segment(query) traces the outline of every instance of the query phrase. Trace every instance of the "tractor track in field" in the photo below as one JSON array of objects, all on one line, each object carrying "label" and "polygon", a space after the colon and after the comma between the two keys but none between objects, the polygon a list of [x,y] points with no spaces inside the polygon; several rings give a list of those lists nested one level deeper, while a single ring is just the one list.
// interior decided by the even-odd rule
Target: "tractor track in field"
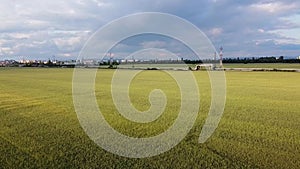
[{"label": "tractor track in field", "polygon": [[[0,150],[3,151],[7,155],[0,158],[0,165],[3,165],[12,166],[8,160],[9,157],[10,159],[10,160],[13,164],[16,161],[20,162],[21,161],[23,162],[22,166],[24,167],[24,165],[28,167],[34,164],[30,164],[27,162],[30,162],[38,160],[37,158],[32,155],[27,151],[23,149],[15,143],[9,140],[5,137],[1,135],[0,136],[1,143],[0,144],[2,148]],[[11,160],[11,159],[13,156],[14,160]],[[2,167],[6,167],[4,166],[0,166],[0,168]],[[18,156],[16,156],[14,155],[18,154]],[[19,167],[21,167],[19,162]],[[28,163],[27,165],[25,164]]]},{"label": "tractor track in field", "polygon": [[225,155],[225,154],[218,151],[217,150],[207,146],[205,147],[214,154],[224,159],[228,159],[230,162],[244,165],[245,167],[253,169],[255,168],[259,169],[260,168],[256,165],[251,164],[247,163],[246,163],[243,161],[239,160],[235,158],[229,157],[231,156]]}]

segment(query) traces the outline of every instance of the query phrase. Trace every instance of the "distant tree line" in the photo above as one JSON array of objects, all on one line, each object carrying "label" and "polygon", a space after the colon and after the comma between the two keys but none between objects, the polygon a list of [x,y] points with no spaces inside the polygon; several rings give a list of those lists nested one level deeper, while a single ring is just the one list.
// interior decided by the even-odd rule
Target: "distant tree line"
[{"label": "distant tree line", "polygon": [[39,61],[40,62],[35,62],[21,63],[23,64],[19,63],[19,64],[15,66],[24,67],[65,67],[74,68],[75,66],[75,64],[71,64],[67,65],[60,61],[55,63],[50,60],[49,59],[46,63]]},{"label": "distant tree line", "polygon": [[[201,64],[204,62],[201,60],[190,60],[186,59],[184,60],[183,60],[185,64]],[[211,62],[207,60],[209,63]]]},{"label": "distant tree line", "polygon": [[113,61],[112,64],[110,64],[110,61],[107,62],[103,61],[105,62],[101,62],[99,63],[100,67],[102,65],[120,65],[119,64],[117,61]]},{"label": "distant tree line", "polygon": [[[239,58],[241,57],[233,58],[225,58],[223,59],[223,63],[245,63],[243,64],[252,63],[300,63],[300,60],[298,59],[285,59],[283,58],[285,57],[281,56],[277,58],[275,57],[264,57],[254,58],[256,57],[248,58]],[[214,63],[214,62],[218,63],[220,61],[208,60],[203,60],[205,61],[199,60],[192,60],[184,59],[186,60],[182,60],[187,64],[200,64],[204,62],[209,63]]]},{"label": "distant tree line", "polygon": [[242,59],[238,57],[236,58],[227,58],[223,59],[223,63],[245,63],[243,64],[252,63],[300,63],[300,60],[298,59],[285,59],[283,58],[285,57],[281,56],[277,58],[275,57],[261,57],[257,58],[251,57],[253,58],[242,58]]}]

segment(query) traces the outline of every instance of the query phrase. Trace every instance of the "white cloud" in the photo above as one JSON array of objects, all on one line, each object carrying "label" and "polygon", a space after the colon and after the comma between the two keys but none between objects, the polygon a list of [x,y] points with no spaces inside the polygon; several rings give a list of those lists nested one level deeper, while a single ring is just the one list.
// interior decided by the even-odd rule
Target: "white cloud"
[{"label": "white cloud", "polygon": [[96,3],[98,7],[105,7],[110,6],[110,3],[101,1],[99,0],[91,0]]},{"label": "white cloud", "polygon": [[281,29],[270,31],[268,32],[270,33],[278,35],[281,38],[277,38],[275,39],[278,44],[300,44],[300,37],[298,36],[294,36],[296,35],[300,35],[300,28],[295,28],[297,29]]},{"label": "white cloud", "polygon": [[71,37],[65,38],[67,37],[58,38],[54,38],[53,40],[55,44],[60,51],[73,51],[77,49],[77,51],[80,47],[82,43],[83,39],[83,37],[79,37],[79,36],[77,37]]},{"label": "white cloud", "polygon": [[142,42],[141,45],[144,49],[151,48],[162,48],[166,47],[166,42],[162,41],[145,41],[147,42]]},{"label": "white cloud", "polygon": [[258,29],[258,32],[261,33],[265,33],[265,30],[263,29]]},{"label": "white cloud", "polygon": [[14,54],[14,52],[11,48],[7,47],[2,47],[1,49],[0,47],[1,51],[2,56],[3,55],[8,55],[6,54],[11,55],[9,54]]},{"label": "white cloud", "polygon": [[296,5],[298,4],[292,3],[275,2],[270,2],[268,3],[259,3],[251,5],[252,8],[256,10],[265,12],[274,13],[279,13],[288,11],[299,8],[300,7]]},{"label": "white cloud", "polygon": [[218,36],[222,34],[223,33],[223,29],[221,28],[213,28],[209,31],[210,35],[214,36]]}]

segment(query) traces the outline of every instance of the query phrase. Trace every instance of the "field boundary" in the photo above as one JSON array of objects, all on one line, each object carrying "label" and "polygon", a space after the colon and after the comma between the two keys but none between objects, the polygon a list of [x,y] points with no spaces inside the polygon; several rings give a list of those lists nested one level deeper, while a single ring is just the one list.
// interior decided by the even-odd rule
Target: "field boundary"
[{"label": "field boundary", "polygon": [[[217,68],[214,70],[219,71],[233,71],[250,72],[254,71],[269,72],[300,72],[300,69],[282,68]],[[116,68],[118,69],[141,70],[165,70],[182,71],[188,71],[192,69],[186,68],[187,69],[181,68],[159,68],[153,67],[149,68],[149,67],[147,68]],[[192,70],[195,71],[202,71],[202,70]],[[205,71],[207,70],[205,69],[203,69],[203,71]]]},{"label": "field boundary", "polygon": [[253,71],[267,71],[271,72],[269,71],[276,72],[300,72],[300,69],[296,69],[284,68],[219,68],[216,70],[232,71],[244,71],[248,72]]}]

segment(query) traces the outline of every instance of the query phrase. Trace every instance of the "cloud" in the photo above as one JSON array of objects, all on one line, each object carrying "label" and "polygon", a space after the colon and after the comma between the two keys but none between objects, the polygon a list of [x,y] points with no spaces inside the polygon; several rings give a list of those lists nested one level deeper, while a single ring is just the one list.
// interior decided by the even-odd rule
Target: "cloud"
[{"label": "cloud", "polygon": [[4,54],[13,54],[14,53],[12,49],[8,47],[2,47],[1,49],[1,53]]},{"label": "cloud", "polygon": [[260,33],[265,33],[265,30],[263,29],[258,29],[257,31]]},{"label": "cloud", "polygon": [[291,3],[275,2],[270,2],[266,3],[260,3],[252,4],[251,7],[252,8],[255,10],[265,12],[272,13],[272,14],[276,13],[280,13],[297,9],[299,9],[299,5],[298,7],[296,3]]},{"label": "cloud", "polygon": [[209,31],[210,35],[214,36],[218,36],[222,34],[223,33],[223,29],[221,28],[213,28]]},{"label": "cloud", "polygon": [[155,40],[157,41],[149,41],[143,42],[142,41],[141,46],[146,49],[149,48],[162,48],[166,47],[166,42],[162,41],[161,41]]}]

